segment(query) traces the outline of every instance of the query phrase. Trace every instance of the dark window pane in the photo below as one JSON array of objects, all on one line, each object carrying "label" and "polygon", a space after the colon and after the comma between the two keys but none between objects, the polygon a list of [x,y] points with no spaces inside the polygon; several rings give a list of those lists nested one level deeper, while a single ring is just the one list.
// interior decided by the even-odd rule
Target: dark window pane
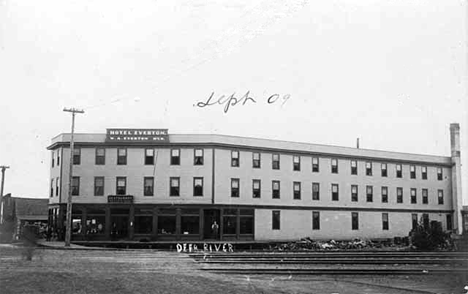
[{"label": "dark window pane", "polygon": [[181,233],[184,234],[199,234],[199,216],[181,216]]},{"label": "dark window pane", "polygon": [[135,234],[151,234],[153,229],[153,216],[135,216],[134,226],[135,230]]},{"label": "dark window pane", "polygon": [[170,234],[175,234],[176,230],[176,216],[160,216],[162,215],[158,216],[158,234],[163,234],[161,235]]},{"label": "dark window pane", "polygon": [[236,234],[236,231],[237,217],[233,216],[224,216],[223,219],[223,234]]}]

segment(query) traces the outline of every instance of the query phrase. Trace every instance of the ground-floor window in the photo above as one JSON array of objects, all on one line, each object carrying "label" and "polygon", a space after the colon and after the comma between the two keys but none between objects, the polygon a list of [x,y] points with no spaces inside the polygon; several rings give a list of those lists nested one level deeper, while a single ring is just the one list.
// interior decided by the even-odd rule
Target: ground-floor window
[{"label": "ground-floor window", "polygon": [[200,230],[200,213],[199,209],[182,209],[181,212],[181,234],[199,234]]},{"label": "ground-floor window", "polygon": [[106,214],[105,210],[101,209],[93,209],[87,211],[86,224],[86,233],[89,235],[100,234],[104,234],[105,232],[105,224]]},{"label": "ground-floor window", "polygon": [[280,230],[280,211],[272,211],[272,229],[275,230]]},{"label": "ground-floor window", "polygon": [[160,209],[158,213],[158,234],[175,234],[176,232],[176,209]]},{"label": "ground-floor window", "polygon": [[236,234],[237,226],[237,209],[224,209],[223,214],[223,234],[230,235],[228,234],[234,235]]},{"label": "ground-floor window", "polygon": [[253,234],[254,220],[254,210],[252,209],[240,209],[239,213],[240,215],[240,233],[241,235],[246,234]]}]

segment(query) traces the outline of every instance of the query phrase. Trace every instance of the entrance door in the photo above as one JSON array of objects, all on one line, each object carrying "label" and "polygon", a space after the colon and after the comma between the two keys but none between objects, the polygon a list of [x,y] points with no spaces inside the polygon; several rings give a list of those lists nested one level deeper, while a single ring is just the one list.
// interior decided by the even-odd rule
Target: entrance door
[{"label": "entrance door", "polygon": [[219,240],[220,238],[220,210],[218,209],[205,209],[204,212],[204,223],[203,236],[205,240]]},{"label": "entrance door", "polygon": [[110,232],[111,240],[124,240],[128,238],[129,234],[129,209],[111,209],[111,227]]}]

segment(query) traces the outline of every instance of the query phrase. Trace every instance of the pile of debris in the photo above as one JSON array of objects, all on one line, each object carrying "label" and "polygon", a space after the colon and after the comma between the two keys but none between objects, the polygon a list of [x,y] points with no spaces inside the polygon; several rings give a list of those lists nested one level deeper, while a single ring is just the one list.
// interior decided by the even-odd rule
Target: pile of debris
[{"label": "pile of debris", "polygon": [[350,241],[337,241],[333,240],[327,241],[315,241],[308,237],[306,237],[298,241],[279,244],[271,247],[270,249],[276,251],[294,251],[315,250],[319,251],[326,250],[366,250],[381,249],[391,247],[395,247],[404,246],[404,244],[397,244],[390,239],[386,240],[377,241],[366,240],[357,238]]}]

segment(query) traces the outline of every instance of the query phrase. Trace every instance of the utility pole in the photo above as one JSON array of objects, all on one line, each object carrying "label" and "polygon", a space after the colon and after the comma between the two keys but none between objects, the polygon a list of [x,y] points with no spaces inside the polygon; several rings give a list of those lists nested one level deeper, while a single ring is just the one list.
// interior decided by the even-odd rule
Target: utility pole
[{"label": "utility pole", "polygon": [[5,170],[11,167],[7,166],[0,166],[2,174],[2,179],[0,191],[0,224],[3,224],[3,198],[4,184]]},{"label": "utility pole", "polygon": [[84,110],[81,110],[73,108],[64,108],[63,111],[66,112],[72,112],[71,140],[70,138],[70,151],[69,174],[68,197],[67,202],[66,219],[66,223],[65,246],[70,247],[71,238],[72,214],[72,190],[73,168],[73,164],[74,142],[74,131],[75,117],[76,113],[84,113]]}]

